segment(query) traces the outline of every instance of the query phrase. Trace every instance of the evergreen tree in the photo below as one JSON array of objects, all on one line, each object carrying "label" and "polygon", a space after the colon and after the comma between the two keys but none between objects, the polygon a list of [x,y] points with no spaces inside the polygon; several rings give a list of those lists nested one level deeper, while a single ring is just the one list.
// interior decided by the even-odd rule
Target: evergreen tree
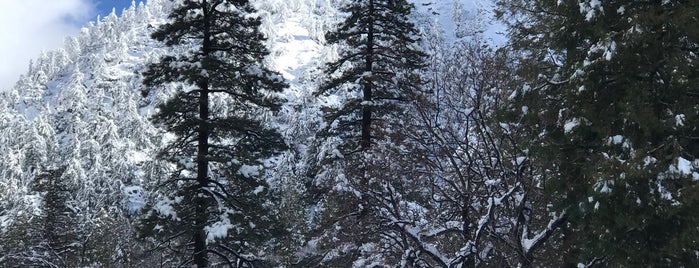
[{"label": "evergreen tree", "polygon": [[349,95],[338,108],[332,110],[326,115],[330,124],[338,124],[335,129],[347,142],[345,153],[360,150],[366,150],[371,146],[373,136],[377,135],[377,130],[371,125],[378,121],[398,117],[402,110],[399,105],[412,101],[419,92],[423,83],[419,72],[425,65],[425,55],[418,47],[418,31],[409,19],[413,5],[403,0],[355,0],[340,9],[349,16],[334,31],[326,33],[326,39],[329,44],[339,45],[340,52],[339,58],[327,64],[324,70],[327,79],[320,87],[318,94],[339,94],[343,91],[349,91]]},{"label": "evergreen tree", "polygon": [[411,104],[421,97],[424,83],[421,76],[425,66],[426,55],[418,46],[418,30],[409,18],[415,6],[405,0],[362,0],[351,1],[340,10],[348,15],[334,30],[325,34],[328,44],[336,45],[339,52],[338,58],[328,63],[324,69],[325,77],[316,94],[337,97],[340,103],[326,108],[326,126],[319,135],[325,138],[319,152],[327,165],[320,168],[317,185],[324,187],[328,198],[324,204],[325,214],[334,225],[322,235],[328,239],[324,249],[332,251],[336,257],[323,260],[324,265],[339,266],[397,263],[406,258],[411,265],[419,251],[409,250],[415,242],[404,236],[404,230],[396,223],[413,214],[402,212],[407,203],[402,198],[410,189],[423,182],[414,176],[416,167],[414,155],[409,153],[405,132],[408,125],[406,114]]},{"label": "evergreen tree", "polygon": [[539,161],[549,168],[541,174],[547,182],[546,189],[553,199],[557,209],[570,214],[568,227],[561,238],[560,265],[575,266],[581,263],[617,266],[696,266],[699,261],[696,255],[699,215],[697,193],[699,147],[696,143],[698,114],[696,85],[699,80],[698,68],[699,32],[694,25],[699,15],[698,3],[691,1],[528,1],[500,1],[500,17],[510,24],[511,43],[522,54],[520,73],[528,81],[515,97],[519,104],[515,109],[525,106],[535,112],[522,116],[533,140],[543,145],[532,151],[533,161]]},{"label": "evergreen tree", "polygon": [[70,192],[76,190],[71,188],[69,182],[61,175],[66,168],[58,168],[38,171],[31,185],[31,198],[38,202],[34,204],[29,204],[26,208],[26,216],[16,214],[16,219],[8,229],[7,237],[3,237],[3,242],[9,243],[8,247],[2,249],[4,257],[0,264],[13,267],[24,266],[69,267],[84,265],[81,249],[82,245],[79,237],[82,230],[76,227],[76,212],[73,208],[70,199]]},{"label": "evergreen tree", "polygon": [[144,75],[144,83],[148,88],[163,87],[170,82],[177,90],[174,96],[160,106],[154,120],[175,137],[160,155],[163,159],[171,162],[176,168],[172,175],[163,182],[160,191],[162,199],[154,205],[143,223],[146,230],[178,252],[189,255],[183,262],[204,268],[218,260],[224,264],[248,267],[261,260],[264,251],[253,248],[266,240],[272,231],[271,216],[265,213],[269,208],[269,189],[260,177],[264,161],[286,147],[280,135],[261,121],[261,110],[279,110],[282,100],[274,95],[286,86],[278,74],[265,68],[262,63],[268,52],[263,43],[265,39],[259,31],[260,20],[254,16],[255,10],[249,2],[244,0],[185,0],[169,14],[170,21],[157,29],[151,36],[170,47],[185,50],[175,56],[166,56],[148,68]]},{"label": "evergreen tree", "polygon": [[75,211],[70,208],[70,202],[69,193],[73,190],[62,174],[65,168],[52,170],[37,176],[35,189],[40,192],[43,192],[43,212],[41,216],[43,237],[44,241],[37,246],[46,251],[48,256],[56,256],[52,262],[61,266],[76,266],[80,264],[79,254],[79,250],[81,246],[79,240],[79,234],[82,230],[75,230]]}]

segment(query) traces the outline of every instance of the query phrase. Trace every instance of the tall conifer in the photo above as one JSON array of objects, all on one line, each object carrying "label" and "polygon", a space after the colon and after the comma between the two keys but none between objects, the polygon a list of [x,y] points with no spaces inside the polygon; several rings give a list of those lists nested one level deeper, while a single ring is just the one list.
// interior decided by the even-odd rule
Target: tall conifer
[{"label": "tall conifer", "polygon": [[697,99],[699,32],[694,26],[699,16],[697,3],[690,1],[531,1],[500,1],[501,15],[510,25],[511,44],[523,55],[521,74],[529,80],[516,97],[520,104],[533,111],[523,117],[534,139],[543,146],[532,147],[537,161],[543,161],[549,168],[543,175],[547,182],[546,189],[551,195],[558,210],[570,213],[568,228],[561,240],[562,265],[595,264],[605,263],[614,266],[695,266],[699,260],[696,256],[699,214],[696,209],[699,174],[699,147],[696,142],[699,113]]},{"label": "tall conifer", "polygon": [[387,119],[391,117],[395,118],[403,110],[399,107],[413,100],[420,90],[423,83],[419,71],[425,67],[425,55],[418,47],[418,31],[409,18],[413,5],[403,0],[355,0],[340,9],[349,15],[334,30],[327,33],[326,38],[329,44],[338,44],[340,51],[339,58],[325,66],[326,79],[319,89],[318,94],[331,94],[349,90],[351,96],[342,103],[340,107],[328,113],[327,117],[330,123],[336,123],[338,127],[336,131],[348,141],[347,153],[358,150],[366,150],[372,145],[372,139],[377,135],[375,122]]},{"label": "tall conifer", "polygon": [[251,4],[244,0],[183,0],[169,16],[170,21],[157,29],[151,36],[169,46],[186,52],[164,57],[159,62],[149,66],[145,73],[144,84],[149,88],[161,88],[168,84],[177,88],[175,95],[160,106],[154,120],[175,137],[161,155],[163,159],[171,162],[176,168],[172,175],[163,182],[160,191],[162,199],[152,207],[150,215],[144,222],[144,226],[157,238],[189,256],[183,263],[204,267],[214,264],[213,259],[231,265],[238,263],[246,267],[262,259],[252,251],[254,245],[263,242],[270,232],[270,216],[265,214],[268,187],[261,178],[263,161],[284,149],[285,145],[278,133],[261,122],[261,111],[277,111],[283,101],[274,94],[287,86],[278,74],[264,67],[262,63],[269,50],[263,45],[265,39],[258,29],[260,22]]},{"label": "tall conifer", "polygon": [[[332,164],[324,166],[317,178],[320,185],[326,186],[328,195],[326,215],[332,220],[335,230],[329,230],[324,234],[331,242],[322,246],[327,250],[342,250],[337,256],[324,261],[324,265],[337,266],[348,266],[351,262],[372,259],[388,264],[396,262],[410,254],[411,242],[401,237],[402,230],[391,219],[394,206],[410,187],[405,184],[410,173],[414,171],[413,156],[405,152],[408,126],[406,113],[413,102],[421,96],[424,84],[421,76],[426,64],[426,55],[419,47],[419,32],[409,17],[415,6],[404,0],[355,0],[340,8],[347,15],[335,29],[326,34],[326,40],[340,51],[338,58],[328,63],[323,69],[325,76],[316,94],[338,97],[339,103],[325,109],[327,126],[321,133],[326,146],[321,151]],[[377,250],[362,250],[366,247],[376,247]]]}]

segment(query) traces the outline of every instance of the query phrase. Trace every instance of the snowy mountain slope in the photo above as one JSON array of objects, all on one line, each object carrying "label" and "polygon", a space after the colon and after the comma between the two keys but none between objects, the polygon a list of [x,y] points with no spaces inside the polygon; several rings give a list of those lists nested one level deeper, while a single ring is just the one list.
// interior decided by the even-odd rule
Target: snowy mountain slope
[{"label": "snowy mountain slope", "polygon": [[[142,205],[147,196],[142,187],[146,183],[156,183],[166,167],[151,160],[162,142],[163,133],[148,120],[156,106],[170,95],[170,90],[152,92],[147,98],[142,95],[141,74],[147,65],[166,53],[178,53],[165,50],[163,46],[149,37],[151,32],[165,20],[172,4],[165,0],[150,0],[147,5],[135,5],[124,11],[121,17],[112,14],[83,29],[79,36],[69,39],[64,48],[42,54],[11,90],[3,93],[0,99],[0,148],[5,154],[0,161],[0,208],[1,226],[7,226],[15,216],[30,211],[40,212],[42,193],[35,188],[37,176],[52,170],[65,169],[61,175],[76,190],[71,193],[73,209],[88,219],[96,219],[99,210],[136,212]],[[335,0],[258,0],[256,4],[263,19],[262,31],[267,35],[271,52],[269,63],[272,68],[282,73],[290,85],[284,94],[288,102],[279,116],[272,119],[296,150],[285,157],[288,163],[303,163],[292,159],[305,157],[304,149],[321,123],[320,104],[313,96],[318,67],[335,56],[335,48],[324,46],[324,33],[340,19],[337,9],[344,1]],[[464,31],[475,28],[490,31],[480,13],[487,8],[487,2],[416,0],[416,19],[427,35],[441,35],[448,43],[470,35]],[[292,166],[280,168],[276,172],[294,172]]]},{"label": "snowy mountain slope", "polygon": [[[696,151],[690,138],[682,147],[672,138],[647,147],[645,136],[635,137],[637,124],[601,135],[590,135],[589,127],[627,119],[597,114],[598,103],[628,106],[632,120],[654,93],[630,102],[586,85],[600,82],[596,76],[633,61],[615,59],[616,52],[590,42],[593,51],[581,54],[600,58],[599,62],[578,61],[592,73],[572,72],[585,86],[568,87],[558,80],[559,70],[548,76],[534,75],[548,64],[530,70],[521,70],[518,56],[539,49],[547,55],[552,44],[569,41],[568,33],[537,42],[516,56],[491,49],[504,44],[503,26],[492,22],[492,2],[488,0],[411,0],[418,9],[411,15],[423,40],[419,43],[429,55],[423,81],[411,80],[404,85],[427,84],[420,96],[395,99],[410,101],[395,119],[402,122],[381,124],[383,117],[367,117],[368,142],[378,129],[372,149],[344,154],[335,146],[351,136],[352,127],[332,133],[332,108],[342,107],[354,98],[363,112],[376,112],[363,107],[380,107],[371,100],[355,98],[362,92],[340,89],[318,97],[315,93],[327,74],[320,71],[326,62],[336,61],[343,48],[327,44],[323,34],[344,18],[338,8],[351,0],[254,0],[271,55],[264,62],[283,75],[289,85],[282,94],[286,102],[278,113],[243,110],[279,130],[290,149],[273,158],[231,169],[238,153],[221,170],[257,180],[261,169],[268,184],[257,183],[242,192],[259,197],[248,210],[259,212],[242,217],[239,225],[232,225],[229,217],[214,217],[210,224],[195,219],[193,229],[186,215],[207,206],[190,206],[183,213],[173,207],[196,203],[181,196],[197,192],[183,186],[189,178],[169,177],[177,164],[158,162],[164,144],[175,139],[150,120],[160,105],[174,93],[196,88],[177,83],[142,86],[143,71],[164,56],[179,56],[190,47],[166,48],[149,35],[165,22],[175,0],[150,0],[147,5],[133,5],[119,16],[112,14],[83,29],[81,34],[68,40],[63,49],[43,53],[10,91],[0,92],[0,239],[0,266],[105,267],[141,267],[186,265],[181,252],[172,249],[170,241],[185,247],[203,231],[209,241],[226,236],[224,246],[246,244],[246,238],[228,236],[243,229],[273,231],[247,258],[298,267],[460,267],[499,266],[526,267],[588,266],[632,260],[628,258],[595,254],[597,233],[626,239],[628,227],[647,216],[663,220],[639,223],[644,227],[671,226],[692,214],[694,197],[676,183],[697,182],[699,162],[682,151]],[[691,103],[677,102],[678,110],[650,120],[653,125],[667,125],[657,136],[662,139],[665,133],[694,133],[689,123],[697,114]],[[691,258],[694,247],[675,248],[675,237],[687,237],[682,228],[668,233],[638,229],[639,241],[646,244],[645,234],[667,238],[668,252],[680,249]],[[232,108],[233,98],[219,97],[209,99],[214,115],[242,112]],[[373,67],[346,81],[350,88],[363,79],[386,78],[399,72],[375,72]],[[243,180],[224,175],[214,180],[220,188],[246,186]],[[637,210],[620,226],[613,209],[604,207]],[[628,199],[622,181],[637,183],[640,195]],[[192,170],[191,150],[174,161]],[[268,228],[253,221],[269,216],[280,228]],[[599,21],[590,21],[589,10],[580,9],[585,20],[575,26],[597,25]],[[678,84],[676,99],[684,99],[687,80]],[[601,151],[579,148],[579,140],[588,141]],[[549,89],[526,83],[540,80],[554,85]],[[570,181],[580,173],[579,162],[589,180]],[[365,57],[340,68],[372,63]],[[216,200],[238,202],[238,192]],[[574,98],[594,91],[599,100]],[[633,84],[652,89],[664,81]],[[237,210],[218,207],[219,212],[238,216]],[[162,225],[164,217],[186,225]],[[666,36],[666,31],[648,32],[648,37]],[[407,63],[407,53],[390,58]],[[540,38],[534,34],[518,41],[523,43]],[[609,45],[607,32],[596,38]],[[356,118],[347,117],[348,127],[357,124]],[[204,226],[193,236],[181,234]],[[660,61],[650,60],[643,67],[653,67]],[[80,256],[75,260],[61,260],[62,256]],[[663,208],[681,209],[666,215]],[[578,12],[578,5],[573,2],[569,11]],[[555,18],[566,26],[568,17]],[[379,43],[380,52],[392,51]],[[372,33],[357,33],[360,39]],[[674,44],[659,46],[658,52]],[[694,53],[682,60],[695,59]]]},{"label": "snowy mountain slope", "polygon": [[79,36],[68,40],[64,49],[42,54],[37,61],[33,62],[27,74],[21,77],[13,90],[3,93],[2,102],[4,123],[1,147],[10,154],[0,164],[3,175],[0,181],[9,187],[3,187],[3,196],[14,196],[15,207],[22,207],[22,194],[31,195],[34,176],[50,169],[67,168],[64,176],[69,177],[74,185],[80,186],[76,200],[83,195],[82,201],[89,200],[84,204],[79,204],[84,209],[120,206],[121,187],[140,184],[144,173],[141,167],[147,154],[158,145],[157,130],[147,121],[152,100],[143,100],[138,93],[140,86],[140,73],[146,63],[158,58],[162,51],[161,46],[149,38],[148,32],[165,18],[168,7],[164,2],[153,1],[147,6],[132,6],[119,18],[112,13],[94,25],[83,29]]}]

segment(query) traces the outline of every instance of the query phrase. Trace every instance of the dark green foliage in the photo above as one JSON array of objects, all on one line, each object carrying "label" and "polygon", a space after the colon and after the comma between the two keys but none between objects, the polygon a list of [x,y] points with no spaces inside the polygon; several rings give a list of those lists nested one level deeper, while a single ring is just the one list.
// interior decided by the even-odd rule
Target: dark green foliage
[{"label": "dark green foliage", "polygon": [[[318,250],[330,256],[321,260],[322,265],[333,267],[345,267],[372,263],[393,264],[399,263],[403,257],[411,259],[407,263],[419,262],[415,256],[419,251],[411,251],[414,241],[401,234],[402,230],[395,222],[395,215],[400,215],[403,202],[402,195],[407,193],[409,188],[422,182],[409,180],[417,167],[414,155],[410,153],[413,145],[407,143],[408,121],[407,112],[413,103],[422,97],[424,82],[421,76],[426,66],[426,55],[418,46],[418,32],[410,17],[415,6],[405,0],[363,0],[350,2],[340,9],[348,16],[325,36],[329,44],[336,45],[339,51],[339,57],[325,65],[323,70],[325,75],[316,94],[337,97],[339,104],[325,107],[326,127],[317,135],[322,138],[319,150],[320,167],[311,190],[319,189],[324,195],[319,205],[323,210],[316,223],[318,232],[313,234],[318,241]],[[314,262],[317,256],[307,256],[306,262]]]},{"label": "dark green foliage", "polygon": [[153,120],[175,138],[161,153],[161,158],[174,164],[175,170],[169,178],[165,178],[159,190],[161,197],[142,222],[144,234],[163,242],[162,246],[174,249],[183,263],[203,266],[241,262],[250,265],[263,261],[265,252],[255,247],[262,244],[273,247],[276,228],[270,210],[271,203],[269,187],[262,178],[264,160],[277,154],[286,147],[280,135],[260,121],[264,111],[278,111],[283,101],[275,95],[286,87],[281,77],[263,66],[262,62],[268,52],[264,45],[264,38],[258,29],[260,19],[250,15],[256,11],[248,1],[210,0],[191,1],[186,0],[169,15],[170,22],[162,25],[152,36],[170,47],[184,48],[188,51],[176,57],[166,56],[159,62],[150,66],[144,74],[144,84],[149,88],[171,86],[177,87],[177,93],[160,107]]},{"label": "dark green foliage", "polygon": [[345,140],[347,148],[343,152],[350,152],[358,149],[356,145],[361,145],[362,149],[367,149],[380,126],[371,126],[376,122],[398,120],[402,110],[401,106],[415,100],[423,84],[419,71],[425,67],[425,54],[417,47],[418,33],[414,24],[408,19],[414,5],[402,0],[392,1],[380,0],[356,0],[341,8],[348,16],[335,30],[326,34],[327,43],[340,45],[340,54],[338,59],[326,65],[324,71],[327,77],[318,90],[318,94],[350,94],[339,107],[329,110],[326,117],[330,124],[337,124],[334,131]]},{"label": "dark green foliage", "polygon": [[506,1],[501,1],[501,16],[511,23],[511,43],[522,54],[520,74],[529,84],[519,93],[516,109],[526,104],[533,113],[524,118],[533,138],[541,143],[534,155],[550,167],[546,173],[547,189],[559,210],[565,209],[571,213],[568,235],[563,240],[564,263],[570,265],[594,261],[617,266],[695,266],[699,261],[696,256],[699,216],[695,195],[697,162],[693,163],[699,154],[696,144],[698,116],[697,97],[699,37],[695,24],[699,15],[697,3],[689,1]]},{"label": "dark green foliage", "polygon": [[96,253],[89,243],[89,238],[85,237],[91,231],[80,228],[78,211],[74,209],[75,201],[70,195],[75,190],[63,175],[65,168],[51,169],[38,174],[31,186],[34,194],[33,198],[40,200],[40,211],[36,211],[32,208],[19,215],[12,224],[8,233],[1,240],[10,243],[3,245],[3,250],[6,254],[3,265],[14,266],[51,266],[72,267],[84,265],[90,260],[95,261],[105,261],[97,256],[88,256],[87,253]]}]

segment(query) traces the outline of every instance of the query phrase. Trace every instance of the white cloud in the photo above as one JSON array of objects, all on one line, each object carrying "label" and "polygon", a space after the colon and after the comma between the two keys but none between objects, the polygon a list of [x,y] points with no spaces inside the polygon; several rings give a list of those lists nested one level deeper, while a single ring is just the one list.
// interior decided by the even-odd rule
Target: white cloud
[{"label": "white cloud", "polygon": [[61,47],[66,37],[76,35],[81,27],[86,24],[94,9],[89,0],[0,0],[0,90],[5,90],[12,87],[20,75],[27,71],[29,60],[36,58],[42,50],[47,51]]}]

